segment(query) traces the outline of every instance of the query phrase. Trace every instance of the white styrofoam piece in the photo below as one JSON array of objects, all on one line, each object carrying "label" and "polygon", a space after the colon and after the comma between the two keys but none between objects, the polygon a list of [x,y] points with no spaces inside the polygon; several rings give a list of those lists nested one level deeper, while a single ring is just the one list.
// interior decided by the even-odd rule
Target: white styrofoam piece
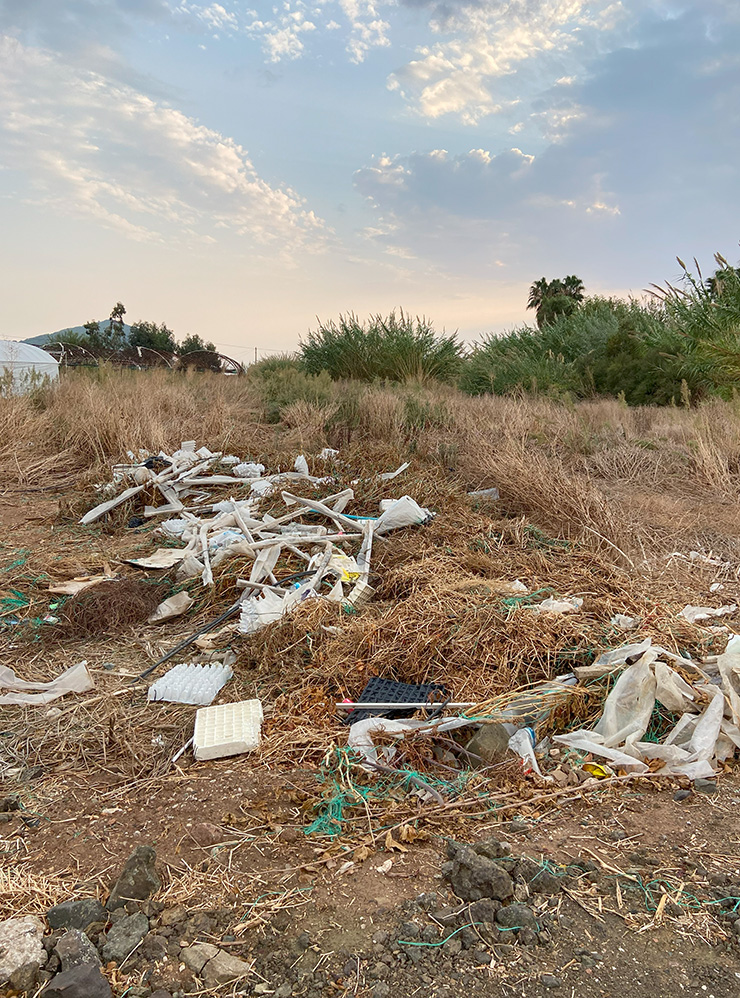
[{"label": "white styrofoam piece", "polygon": [[149,688],[148,697],[149,701],[162,701],[204,705],[210,704],[218,693],[234,674],[229,666],[218,663],[205,665],[181,663],[172,668]]},{"label": "white styrofoam piece", "polygon": [[266,470],[264,465],[252,462],[244,462],[236,465],[233,469],[233,473],[236,477],[245,478],[258,478]]},{"label": "white styrofoam piece", "polygon": [[195,758],[199,761],[224,757],[248,752],[258,748],[261,741],[261,728],[263,717],[262,705],[260,699],[200,708],[196,713],[193,748]]}]

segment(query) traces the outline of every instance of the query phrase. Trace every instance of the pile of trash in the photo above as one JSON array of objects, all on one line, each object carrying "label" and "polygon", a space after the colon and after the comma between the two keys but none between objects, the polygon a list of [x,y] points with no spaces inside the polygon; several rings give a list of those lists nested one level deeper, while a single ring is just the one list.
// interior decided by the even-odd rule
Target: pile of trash
[{"label": "pile of trash", "polygon": [[[405,526],[429,522],[434,514],[407,496],[381,501],[378,517],[346,515],[345,510],[355,494],[350,487],[319,501],[294,494],[286,486],[330,484],[332,478],[311,476],[305,456],[297,456],[293,471],[265,475],[265,466],[201,447],[196,450],[194,441],[186,441],[171,455],[145,456],[142,461],[114,467],[114,483],[134,482],[112,499],[106,500],[85,514],[79,522],[89,525],[148,488],[158,490],[165,503],[144,506],[142,523],[151,518],[160,519],[158,533],[170,543],[180,542],[181,547],[160,547],[150,556],[129,560],[130,564],[147,569],[167,569],[177,566],[177,580],[181,582],[199,575],[205,587],[213,584],[213,569],[230,557],[243,556],[253,561],[249,578],[236,583],[243,591],[240,600],[240,631],[247,635],[275,620],[306,599],[316,596],[324,580],[333,580],[325,598],[357,606],[374,595],[369,583],[373,539]],[[278,581],[274,572],[281,558],[293,555],[303,562],[305,570]],[[259,511],[262,499],[280,492],[289,512],[279,518]],[[249,481],[250,497],[243,499],[228,498],[214,501],[213,490],[244,485]],[[389,481],[408,468],[406,463],[395,471],[378,476]],[[356,556],[349,555],[337,545],[355,544]],[[327,448],[318,457],[330,461],[337,452]]]},{"label": "pile of trash", "polygon": [[[173,761],[192,743],[195,758],[217,758],[259,748],[264,711],[259,699],[213,705],[216,697],[228,692],[236,656],[223,648],[235,638],[259,641],[258,632],[307,604],[343,607],[351,620],[376,594],[372,565],[374,551],[393,530],[430,523],[435,514],[407,494],[381,500],[372,515],[351,513],[355,482],[319,499],[314,496],[342,484],[337,475],[312,476],[305,456],[298,455],[291,470],[267,474],[264,465],[186,442],[172,453],[130,455],[130,463],[115,466],[113,488],[119,491],[82,516],[82,524],[93,523],[124,503],[141,496],[139,523],[154,522],[161,546],[149,556],[129,559],[129,564],[149,570],[171,570],[181,584],[214,586],[214,570],[229,558],[241,559],[231,578],[234,599],[224,612],[174,647],[139,676],[143,680],[174,658],[177,665],[153,679],[146,696],[153,712],[158,702],[196,706],[192,738]],[[400,775],[425,799],[457,794],[461,774],[494,776],[502,763],[518,759],[524,772],[553,785],[567,781],[573,770],[599,779],[650,774],[695,780],[713,777],[740,749],[740,636],[731,638],[723,655],[695,660],[654,645],[650,637],[607,652],[589,666],[570,665],[572,672],[482,701],[483,682],[476,687],[478,701],[454,696],[464,678],[453,667],[417,685],[372,675],[357,700],[336,702],[335,723],[355,767],[369,774]],[[528,622],[529,634],[583,615],[583,598],[529,588],[518,579],[493,581],[485,596],[467,594],[478,617],[481,599],[504,604]],[[92,687],[83,664],[74,675],[32,689],[9,675],[5,702],[33,702]],[[194,601],[183,590],[166,600],[147,619],[163,622],[189,610]],[[735,603],[719,609],[686,606],[679,616],[691,625],[734,612]],[[617,613],[611,620],[612,634],[640,629],[641,618]],[[54,591],[71,593],[108,582],[109,575],[80,579]],[[208,663],[176,660],[191,645],[215,650]],[[563,710],[580,699],[598,704],[598,714]],[[337,452],[326,448],[317,458],[337,469]],[[405,464],[376,478],[390,483],[409,467]],[[497,501],[495,488],[468,494]],[[498,627],[511,628],[511,617],[502,616]],[[345,632],[344,624],[322,631]],[[449,585],[450,601],[461,595]],[[227,632],[216,628],[233,618]],[[475,633],[475,648],[486,637]],[[401,650],[408,656],[408,635]]]}]

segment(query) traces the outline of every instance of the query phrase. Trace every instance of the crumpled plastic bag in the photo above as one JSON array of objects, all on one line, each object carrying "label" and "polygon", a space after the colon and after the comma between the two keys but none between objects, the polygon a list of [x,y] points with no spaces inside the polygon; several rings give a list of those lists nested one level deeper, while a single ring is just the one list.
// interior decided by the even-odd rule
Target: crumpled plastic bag
[{"label": "crumpled plastic bag", "polygon": [[583,599],[575,597],[562,600],[558,600],[550,597],[541,602],[525,608],[533,612],[538,613],[548,612],[558,614],[578,612],[581,608],[583,604]]},{"label": "crumpled plastic bag", "polygon": [[737,604],[732,604],[714,608],[688,605],[683,608],[679,615],[683,617],[691,623],[696,623],[708,619],[731,615],[738,609]]},{"label": "crumpled plastic bag", "polygon": [[655,704],[656,680],[653,671],[643,660],[623,671],[606,700],[602,715],[593,730],[603,737],[604,746],[613,747],[638,740],[646,732]]},{"label": "crumpled plastic bag", "polygon": [[380,535],[411,525],[427,524],[436,515],[428,509],[420,506],[414,499],[406,495],[396,500],[382,512],[374,527],[374,534]]},{"label": "crumpled plastic bag", "polygon": [[389,762],[397,752],[393,745],[384,745],[379,752],[372,738],[373,732],[383,732],[396,736],[399,740],[407,733],[421,729],[427,729],[433,732],[444,732],[471,725],[470,719],[453,717],[430,720],[412,719],[398,720],[382,717],[369,717],[351,724],[348,735],[348,745],[366,758],[371,765],[366,768],[373,768],[372,764],[382,761]]},{"label": "crumpled plastic bag", "polygon": [[242,601],[239,624],[239,631],[243,634],[251,634],[288,613],[299,603],[306,599],[316,597],[312,582],[308,582],[286,591],[284,596],[270,589],[265,589],[257,596],[249,596]]},{"label": "crumpled plastic bag", "polygon": [[[712,691],[712,700],[700,714],[695,701],[697,692],[666,664],[655,660],[664,650],[650,647],[644,641],[641,645],[615,651],[622,652],[645,648],[637,662],[624,670],[605,702],[601,718],[592,731],[582,729],[567,735],[556,735],[553,740],[574,749],[601,757],[629,773],[643,773],[649,770],[646,760],[660,760],[665,764],[658,772],[667,775],[683,775],[691,779],[714,776],[718,762],[732,754],[734,745],[740,745],[740,731],[735,724],[724,719],[725,695],[717,686],[701,687]],[[684,711],[680,719],[661,744],[642,740],[650,722],[656,699],[673,712]],[[735,653],[731,650],[730,657],[735,660]]]}]

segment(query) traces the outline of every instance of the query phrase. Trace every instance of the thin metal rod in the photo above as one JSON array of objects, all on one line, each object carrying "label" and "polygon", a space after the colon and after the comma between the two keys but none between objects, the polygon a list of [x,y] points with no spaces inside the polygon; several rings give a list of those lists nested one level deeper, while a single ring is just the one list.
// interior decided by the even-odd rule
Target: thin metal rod
[{"label": "thin metal rod", "polygon": [[356,709],[427,709],[438,708],[441,706],[451,709],[468,709],[476,706],[476,702],[450,702],[446,703],[442,702],[433,703],[425,702],[336,702],[336,708],[350,711]]}]

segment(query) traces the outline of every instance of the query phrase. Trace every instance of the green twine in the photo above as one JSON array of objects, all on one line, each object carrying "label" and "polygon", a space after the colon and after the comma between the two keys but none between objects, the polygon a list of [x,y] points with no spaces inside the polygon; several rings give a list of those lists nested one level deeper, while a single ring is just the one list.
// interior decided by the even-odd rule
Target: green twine
[{"label": "green twine", "polygon": [[443,940],[435,942],[425,942],[415,941],[397,940],[398,945],[403,945],[425,947],[438,947],[443,945],[450,939],[466,928],[482,924],[481,922],[470,922],[458,928],[452,932]]},{"label": "green twine", "polygon": [[30,600],[21,592],[14,589],[9,590],[12,595],[4,597],[0,601],[0,605],[6,610],[14,610],[24,608],[30,605]]},{"label": "green twine", "polygon": [[512,596],[504,598],[501,602],[504,607],[508,609],[521,606],[530,606],[538,602],[539,597],[555,593],[551,587],[546,587],[529,594],[525,594],[518,596]]},{"label": "green twine", "polygon": [[12,571],[13,569],[22,567],[26,564],[30,551],[23,549],[17,553],[21,556],[6,566],[0,568],[0,572],[5,573]]},{"label": "green twine", "polygon": [[[313,809],[318,813],[312,823],[305,828],[304,835],[316,834],[334,838],[343,832],[344,812],[370,800],[382,801],[400,789],[408,791],[417,789],[416,779],[449,796],[456,796],[463,792],[469,780],[475,775],[475,771],[464,771],[453,780],[446,780],[431,774],[420,774],[413,770],[401,769],[392,772],[368,785],[356,785],[350,777],[351,764],[360,760],[360,756],[349,748],[335,747],[332,755],[324,759],[316,778],[327,788],[324,797]],[[487,800],[486,794],[481,794],[482,802]],[[495,810],[495,805],[488,805],[490,810]]]}]

